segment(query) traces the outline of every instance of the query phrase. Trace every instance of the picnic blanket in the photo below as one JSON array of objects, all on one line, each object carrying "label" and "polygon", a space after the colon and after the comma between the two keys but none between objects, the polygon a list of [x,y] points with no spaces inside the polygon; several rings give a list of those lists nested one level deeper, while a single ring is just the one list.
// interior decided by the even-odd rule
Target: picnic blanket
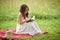
[{"label": "picnic blanket", "polygon": [[[18,34],[14,33],[17,31],[14,29],[8,29],[11,30],[12,34],[13,34],[12,37],[15,38],[27,38],[31,36],[28,34]],[[4,38],[3,37],[6,33],[7,30],[0,30],[0,38]]]}]

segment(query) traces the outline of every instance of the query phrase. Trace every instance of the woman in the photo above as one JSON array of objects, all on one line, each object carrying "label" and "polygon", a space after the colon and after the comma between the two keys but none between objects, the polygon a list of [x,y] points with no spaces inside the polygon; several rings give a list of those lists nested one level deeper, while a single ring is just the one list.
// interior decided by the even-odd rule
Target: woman
[{"label": "woman", "polygon": [[35,22],[35,21],[30,18],[29,17],[29,11],[28,13],[29,9],[28,6],[26,4],[22,4],[18,15],[18,21],[16,29],[16,33],[19,34],[28,34],[32,35],[39,34],[43,34],[47,33],[47,31],[41,32],[41,31],[38,26]]}]

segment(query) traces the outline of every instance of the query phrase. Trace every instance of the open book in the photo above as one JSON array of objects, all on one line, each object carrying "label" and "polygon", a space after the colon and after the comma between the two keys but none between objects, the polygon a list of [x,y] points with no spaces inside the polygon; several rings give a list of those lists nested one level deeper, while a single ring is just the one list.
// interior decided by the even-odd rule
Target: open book
[{"label": "open book", "polygon": [[31,22],[35,20],[35,16],[34,16],[29,20],[28,19],[27,23],[30,22]]},{"label": "open book", "polygon": [[35,20],[35,16],[33,16],[32,19]]}]

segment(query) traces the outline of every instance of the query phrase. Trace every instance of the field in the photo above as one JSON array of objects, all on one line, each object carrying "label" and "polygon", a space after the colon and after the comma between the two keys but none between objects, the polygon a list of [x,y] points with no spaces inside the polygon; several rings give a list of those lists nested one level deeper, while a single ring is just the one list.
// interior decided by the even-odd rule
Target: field
[{"label": "field", "polygon": [[48,30],[48,34],[44,35],[38,35],[32,38],[33,37],[21,39],[16,39],[19,40],[60,40],[60,0],[0,0],[0,29],[7,30],[5,29],[12,28],[16,28],[17,21],[17,17],[20,7],[21,4],[26,3],[28,5],[29,9],[30,17],[35,16],[36,19],[35,20],[39,27],[42,31],[44,30]]}]

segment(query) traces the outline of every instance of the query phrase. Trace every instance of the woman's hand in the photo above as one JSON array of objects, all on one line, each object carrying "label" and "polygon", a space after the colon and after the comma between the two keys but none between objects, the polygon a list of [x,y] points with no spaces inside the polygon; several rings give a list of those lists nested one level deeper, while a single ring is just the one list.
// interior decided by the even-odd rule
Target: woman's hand
[{"label": "woman's hand", "polygon": [[26,18],[26,22],[28,23],[29,22],[35,21],[31,18]]},{"label": "woman's hand", "polygon": [[27,21],[31,20],[31,18],[26,18],[26,22]]}]

